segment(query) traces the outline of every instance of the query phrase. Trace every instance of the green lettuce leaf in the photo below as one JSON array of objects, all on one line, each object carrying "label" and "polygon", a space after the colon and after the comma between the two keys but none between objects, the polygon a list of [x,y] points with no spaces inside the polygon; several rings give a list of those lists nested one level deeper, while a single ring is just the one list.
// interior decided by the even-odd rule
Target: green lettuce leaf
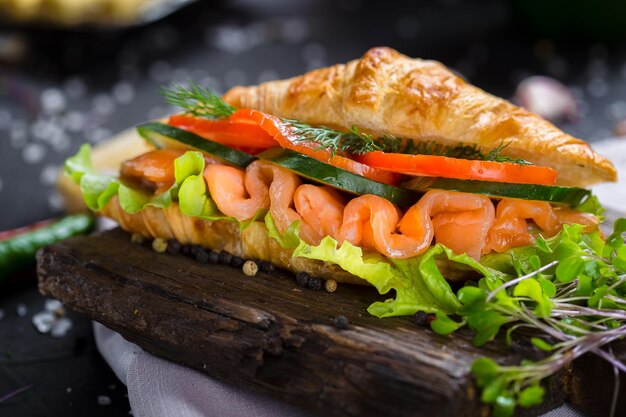
[{"label": "green lettuce leaf", "polygon": [[241,231],[253,222],[263,218],[267,210],[260,210],[253,218],[243,221],[227,216],[220,212],[208,192],[203,176],[205,164],[204,158],[201,152],[193,151],[188,151],[176,159],[174,163],[175,183],[166,191],[158,195],[151,195],[145,192],[131,188],[125,185],[116,177],[98,173],[94,168],[91,161],[91,147],[85,143],[76,154],[65,161],[65,173],[80,185],[82,195],[88,207],[95,211],[102,210],[107,203],[116,195],[123,210],[129,213],[135,213],[149,206],[160,208],[167,208],[174,201],[178,202],[181,212],[186,215],[212,221],[221,220],[237,222]]}]

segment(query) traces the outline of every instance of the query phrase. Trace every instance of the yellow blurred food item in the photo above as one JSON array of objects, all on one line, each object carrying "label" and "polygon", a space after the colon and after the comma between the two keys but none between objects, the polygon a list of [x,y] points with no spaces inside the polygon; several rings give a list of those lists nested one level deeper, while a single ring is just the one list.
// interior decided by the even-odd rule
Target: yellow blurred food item
[{"label": "yellow blurred food item", "polygon": [[90,23],[122,25],[135,23],[148,9],[167,2],[167,0],[0,0],[0,16],[22,22],[48,22],[71,26]]}]

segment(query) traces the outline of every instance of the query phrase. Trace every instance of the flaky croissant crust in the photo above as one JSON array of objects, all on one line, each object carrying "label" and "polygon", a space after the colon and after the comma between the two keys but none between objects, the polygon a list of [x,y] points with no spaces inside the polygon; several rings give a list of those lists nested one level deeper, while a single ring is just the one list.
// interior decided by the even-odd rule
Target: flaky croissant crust
[{"label": "flaky croissant crust", "polygon": [[417,140],[432,140],[449,144],[465,143],[478,145],[487,150],[509,143],[502,154],[525,159],[539,165],[555,168],[559,172],[557,184],[571,186],[585,186],[606,181],[615,181],[617,176],[615,169],[609,160],[594,152],[588,144],[563,132],[539,116],[492,95],[466,82],[439,62],[410,58],[390,48],[380,47],[369,50],[361,59],[316,70],[291,79],[267,82],[256,86],[233,88],[224,95],[225,100],[236,107],[257,109],[280,117],[295,118],[311,124],[347,129],[354,125],[374,135],[390,134],[399,137]]},{"label": "flaky croissant crust", "polygon": [[324,279],[333,279],[338,282],[367,285],[367,282],[343,270],[336,265],[326,263],[301,257],[293,257],[293,250],[283,248],[275,239],[271,238],[263,222],[253,222],[241,232],[236,223],[226,220],[210,221],[182,214],[177,204],[173,203],[167,208],[147,207],[137,213],[131,214],[124,211],[119,204],[118,198],[114,197],[98,214],[115,219],[123,229],[131,233],[136,233],[148,238],[176,239],[183,244],[195,244],[218,251],[223,250],[246,259],[256,259],[270,262],[279,267],[295,272],[305,272]]}]

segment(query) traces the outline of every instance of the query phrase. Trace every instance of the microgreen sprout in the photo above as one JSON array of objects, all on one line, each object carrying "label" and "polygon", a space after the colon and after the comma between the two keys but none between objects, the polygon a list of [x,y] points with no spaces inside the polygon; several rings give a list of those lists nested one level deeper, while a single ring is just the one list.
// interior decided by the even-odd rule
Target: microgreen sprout
[{"label": "microgreen sprout", "polygon": [[[585,233],[580,225],[565,226],[559,234],[549,239],[537,238],[535,245],[510,251],[510,266],[513,273],[506,279],[494,276],[481,278],[477,286],[463,286],[457,295],[463,305],[455,314],[462,319],[457,322],[440,312],[430,326],[438,333],[448,334],[466,325],[475,332],[474,344],[482,346],[504,330],[506,342],[511,343],[513,334],[524,330],[523,336],[530,337],[530,343],[547,354],[543,359],[536,361],[524,361],[517,366],[500,365],[491,359],[481,358],[475,361],[471,369],[482,392],[481,400],[492,406],[493,415],[497,417],[511,416],[517,406],[528,407],[541,403],[545,392],[542,381],[587,352],[592,352],[610,363],[615,369],[626,371],[626,365],[613,354],[608,344],[626,336],[626,245],[622,234],[626,231],[626,219],[619,219],[614,226],[614,232],[604,241],[599,232]],[[490,259],[488,255],[481,263],[489,266]]]}]

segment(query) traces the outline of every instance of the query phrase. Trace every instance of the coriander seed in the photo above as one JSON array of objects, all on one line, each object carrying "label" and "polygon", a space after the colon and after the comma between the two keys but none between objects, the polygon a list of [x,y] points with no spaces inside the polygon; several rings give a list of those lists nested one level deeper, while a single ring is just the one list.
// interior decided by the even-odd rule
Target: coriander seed
[{"label": "coriander seed", "polygon": [[168,244],[167,240],[166,240],[162,238],[155,238],[152,242],[152,246],[153,250],[159,253],[164,253],[167,249]]},{"label": "coriander seed", "polygon": [[329,279],[325,281],[324,286],[325,290],[330,293],[332,293],[336,291],[337,287],[337,283],[336,281],[332,279]]},{"label": "coriander seed", "polygon": [[249,260],[245,262],[244,263],[242,269],[244,274],[247,276],[255,276],[257,273],[259,268],[256,262]]},{"label": "coriander seed", "polygon": [[137,233],[133,233],[131,236],[131,242],[134,244],[142,244],[145,240],[144,236],[141,236],[143,235]]}]

